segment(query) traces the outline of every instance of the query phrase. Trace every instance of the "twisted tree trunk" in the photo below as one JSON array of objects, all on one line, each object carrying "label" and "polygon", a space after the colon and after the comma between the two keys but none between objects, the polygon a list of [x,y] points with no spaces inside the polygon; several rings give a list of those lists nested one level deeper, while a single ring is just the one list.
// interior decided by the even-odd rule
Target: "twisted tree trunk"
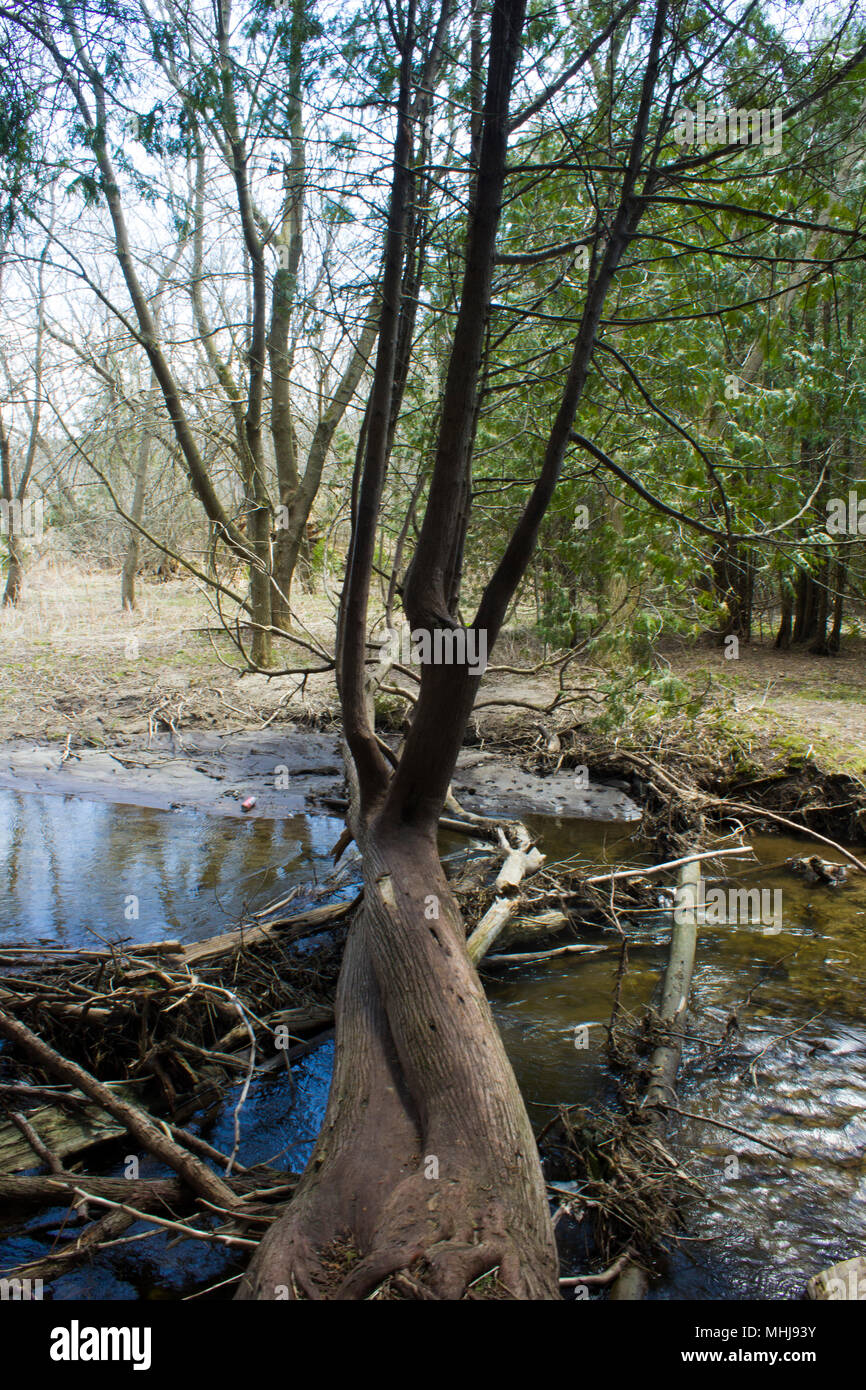
[{"label": "twisted tree trunk", "polygon": [[288,1215],[268,1235],[244,1280],[240,1298],[363,1298],[391,1275],[410,1270],[435,1297],[459,1298],[472,1280],[496,1270],[502,1291],[520,1299],[557,1297],[557,1262],[534,1137],[517,1084],[475,970],[466,955],[463,924],[441,868],[433,833],[409,833],[390,816],[374,821],[364,838],[365,896],[347,944],[336,1007],[339,1022],[334,1077],[323,1130]]},{"label": "twisted tree trunk", "polygon": [[[502,1296],[554,1299],[557,1293],[557,1260],[537,1150],[522,1098],[478,977],[467,955],[463,923],[439,861],[436,837],[438,819],[480,677],[459,666],[424,668],[422,691],[399,767],[393,776],[374,736],[365,683],[366,617],[382,488],[402,377],[400,351],[406,327],[401,294],[413,176],[411,104],[413,29],[411,4],[402,55],[400,100],[376,368],[356,478],[357,502],[340,618],[340,692],[354,788],[350,824],[363,855],[364,901],[349,935],[337,996],[335,1068],[325,1122],[288,1214],[268,1232],[239,1290],[239,1298],[362,1298],[391,1276],[423,1297],[461,1298],[472,1281],[490,1271]],[[433,493],[454,496],[445,472],[456,468],[464,487],[505,166],[508,99],[521,37],[525,0],[509,0],[494,11],[479,190],[473,211],[463,295],[446,389]],[[413,623],[443,610],[442,625],[456,626],[437,587],[461,546],[465,518],[451,513],[443,527],[434,501],[421,532],[438,551],[431,564],[420,546],[405,603]],[[451,3],[443,0],[439,29],[443,35]]]},{"label": "twisted tree trunk", "polygon": [[[404,345],[414,301],[401,298],[414,178],[411,106],[415,5],[409,0],[401,44],[400,85],[376,366],[356,462],[352,532],[338,628],[338,679],[352,788],[350,827],[363,855],[364,899],[348,938],[336,1002],[336,1060],[325,1122],[288,1213],[267,1232],[239,1289],[239,1298],[362,1298],[393,1277],[389,1291],[421,1298],[461,1298],[474,1280],[489,1273],[495,1296],[553,1300],[558,1294],[556,1253],[538,1152],[523,1100],[466,946],[461,917],[439,861],[435,831],[482,675],[477,663],[425,664],[410,727],[395,770],[376,736],[366,678],[368,604],[393,422],[405,379]],[[497,234],[506,178],[510,96],[526,15],[526,0],[501,0],[492,8],[486,92],[460,299],[449,357],[426,509],[401,596],[411,628],[463,640],[465,652],[492,648],[530,559],[566,455],[606,296],[645,205],[635,194],[666,22],[666,0],[659,1],[620,200],[591,280],[561,399],[525,507],[484,591],[473,625],[466,630],[456,617],[471,498],[471,465]],[[440,23],[426,65],[443,41],[452,0],[441,0]],[[422,69],[419,90],[430,90]]]}]

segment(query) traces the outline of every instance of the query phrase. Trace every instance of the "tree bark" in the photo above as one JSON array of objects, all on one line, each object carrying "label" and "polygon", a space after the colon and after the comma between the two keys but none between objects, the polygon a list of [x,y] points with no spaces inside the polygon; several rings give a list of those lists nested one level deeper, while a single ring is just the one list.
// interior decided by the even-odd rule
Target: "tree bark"
[{"label": "tree bark", "polygon": [[832,626],[828,642],[828,650],[830,654],[837,655],[841,649],[842,623],[843,623],[845,590],[847,579],[847,567],[845,561],[841,559],[837,562]]},{"label": "tree bark", "polygon": [[[481,676],[470,664],[424,664],[413,720],[394,772],[376,736],[365,677],[367,610],[407,320],[405,258],[413,161],[411,107],[415,5],[409,1],[400,39],[400,85],[376,366],[356,463],[352,504],[352,532],[338,628],[338,677],[352,790],[349,825],[363,858],[364,899],[348,938],[337,996],[335,1069],[325,1122],[288,1214],[268,1231],[239,1289],[239,1298],[362,1298],[395,1276],[387,1291],[417,1297],[462,1298],[474,1280],[489,1274],[497,1297],[557,1299],[557,1257],[537,1148],[520,1092],[466,946],[463,924],[437,855],[436,830]],[[455,630],[478,395],[498,227],[505,185],[510,95],[525,23],[526,0],[500,0],[492,9],[484,110],[463,275],[426,510],[404,588],[403,605],[411,628]],[[666,0],[659,0],[619,202],[589,289],[563,393],[527,504],[483,594],[473,628],[492,648],[529,559],[562,468],[609,288],[646,204],[636,193],[667,18]]]},{"label": "tree bark", "polygon": [[794,596],[790,583],[786,580],[782,583],[780,619],[779,626],[774,645],[778,650],[788,650],[791,646],[793,630]]},{"label": "tree bark", "polygon": [[[463,924],[439,863],[434,834],[410,834],[390,817],[379,822],[364,843],[365,902],[349,936],[336,1004],[338,1027],[334,1077],[322,1134],[286,1219],[269,1233],[243,1282],[239,1298],[358,1298],[368,1295],[392,1274],[411,1269],[437,1298],[460,1298],[471,1281],[495,1269],[504,1292],[521,1299],[556,1298],[556,1255],[534,1138],[515,1079],[478,978],[466,954]],[[438,900],[438,918],[426,918],[431,898]]]},{"label": "tree bark", "polygon": [[37,318],[34,371],[34,396],[32,406],[29,411],[30,423],[27,448],[17,488],[14,487],[9,440],[0,420],[0,478],[2,497],[10,504],[7,511],[8,541],[8,559],[7,580],[3,598],[3,606],[17,606],[21,599],[25,566],[25,552],[16,531],[12,503],[17,502],[22,508],[25,503],[34,466],[38,443],[43,399],[43,350],[45,326],[44,270],[50,244],[47,240],[40,257],[37,279]]},{"label": "tree bark", "polygon": [[140,543],[140,532],[135,528],[143,520],[146,478],[150,449],[150,434],[145,430],[140,441],[136,467],[134,492],[130,515],[134,524],[130,528],[121,577],[121,598],[122,608],[130,611],[135,609],[136,604],[135,581],[139,563]]}]

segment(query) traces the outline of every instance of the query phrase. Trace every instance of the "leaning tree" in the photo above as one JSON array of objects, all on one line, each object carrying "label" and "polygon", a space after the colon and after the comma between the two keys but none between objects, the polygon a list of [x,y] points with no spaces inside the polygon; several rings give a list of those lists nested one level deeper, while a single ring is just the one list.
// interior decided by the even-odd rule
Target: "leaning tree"
[{"label": "leaning tree", "polygon": [[[367,615],[395,402],[402,385],[398,351],[404,314],[404,248],[414,189],[412,104],[416,80],[416,0],[410,0],[392,28],[400,54],[399,95],[377,358],[356,464],[353,522],[338,632],[338,679],[353,790],[349,824],[363,855],[365,897],[348,939],[338,992],[335,1068],[325,1122],[289,1213],[270,1230],[242,1284],[240,1297],[362,1297],[388,1276],[410,1270],[438,1297],[461,1297],[471,1280],[492,1269],[511,1297],[552,1299],[557,1293],[557,1262],[536,1144],[522,1098],[479,979],[466,954],[464,925],[439,860],[436,828],[481,676],[467,665],[425,664],[407,738],[395,766],[376,734],[366,687]],[[472,185],[461,288],[439,417],[438,435],[422,523],[402,590],[403,607],[413,631],[456,630],[463,557],[471,511],[471,465],[486,328],[491,309],[498,230],[508,174],[508,140],[540,98],[515,115],[510,108],[526,23],[526,0],[496,0],[491,14],[481,127]],[[660,0],[651,24],[617,204],[595,230],[589,284],[562,396],[524,510],[487,584],[472,625],[492,645],[527,566],[566,454],[607,293],[642,212],[648,130],[666,32],[667,0]],[[627,6],[599,31],[571,68],[570,78],[589,60],[632,6]],[[340,1248],[356,1255],[335,1288],[329,1263]],[[451,0],[441,0],[441,20],[447,22]]]},{"label": "leaning tree", "polygon": [[[500,1296],[534,1299],[557,1297],[557,1261],[537,1148],[522,1098],[479,979],[466,953],[464,924],[439,860],[436,829],[481,677],[476,666],[425,663],[404,744],[396,755],[376,734],[368,681],[368,611],[389,456],[406,375],[406,325],[419,300],[406,259],[417,194],[417,144],[428,124],[415,119],[418,91],[431,92],[430,65],[448,39],[453,0],[407,0],[402,10],[388,7],[388,23],[399,58],[399,85],[377,355],[356,459],[350,543],[339,617],[337,663],[351,793],[349,825],[363,857],[364,900],[349,932],[337,995],[335,1066],[325,1121],[288,1213],[270,1228],[241,1284],[240,1298],[363,1298],[391,1276],[416,1296],[459,1298],[482,1273],[495,1274]],[[589,192],[587,219],[570,244],[527,256],[534,265],[588,247],[588,273],[554,408],[546,407],[534,477],[467,630],[492,647],[530,561],[541,525],[575,439],[631,488],[640,483],[575,430],[575,417],[591,373],[608,297],[637,251],[636,233],[649,210],[659,220],[682,201],[691,174],[739,152],[731,148],[684,154],[669,138],[676,106],[728,53],[750,52],[755,5],[728,15],[658,0],[645,15],[640,5],[589,7],[569,37],[584,29],[574,60],[549,83],[542,74],[525,0],[494,0],[490,13],[480,123],[473,120],[465,202],[468,211],[461,278],[421,524],[400,594],[413,633],[463,633],[458,606],[473,502],[472,462],[493,319],[500,313],[497,244],[504,203],[556,170],[572,172]],[[629,70],[615,94],[617,128],[600,143],[579,136],[580,96],[571,107],[575,123],[557,119],[563,147],[559,160],[536,156],[531,120],[581,75],[614,34]],[[815,83],[817,93],[864,61],[855,35],[847,56]],[[473,3],[470,65],[482,61],[481,8]],[[780,94],[779,104],[796,114],[809,106],[810,95],[793,105]]]}]

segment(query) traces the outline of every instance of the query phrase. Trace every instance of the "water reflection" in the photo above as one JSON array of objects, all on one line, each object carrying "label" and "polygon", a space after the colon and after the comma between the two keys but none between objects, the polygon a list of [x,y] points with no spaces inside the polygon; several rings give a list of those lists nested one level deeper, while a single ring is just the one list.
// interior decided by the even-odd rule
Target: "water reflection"
[{"label": "water reflection", "polygon": [[190,942],[220,931],[285,888],[324,876],[331,864],[330,849],[341,832],[343,821],[332,817],[297,815],[280,820],[209,817],[189,810],[165,811],[80,798],[0,790],[0,944],[49,942],[68,947],[95,944],[93,932],[113,940],[125,937],[141,941],[171,937]]}]

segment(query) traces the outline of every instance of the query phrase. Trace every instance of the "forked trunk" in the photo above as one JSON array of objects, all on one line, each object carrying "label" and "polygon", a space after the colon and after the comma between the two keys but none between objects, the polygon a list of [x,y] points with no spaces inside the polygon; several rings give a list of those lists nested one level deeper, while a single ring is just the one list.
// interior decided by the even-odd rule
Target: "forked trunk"
[{"label": "forked trunk", "polygon": [[[459,1299],[481,1280],[490,1296],[525,1300],[557,1298],[557,1257],[537,1148],[524,1103],[475,969],[467,956],[463,923],[437,857],[437,825],[483,670],[483,660],[425,661],[412,721],[395,771],[376,736],[367,681],[368,608],[394,422],[402,396],[415,297],[406,293],[406,247],[415,199],[412,107],[415,4],[409,0],[401,44],[400,80],[375,371],[356,455],[351,538],[338,624],[337,674],[353,791],[349,823],[363,856],[364,898],[347,943],[337,996],[335,1069],[324,1124],[289,1211],[265,1236],[238,1290],[242,1299],[403,1297]],[[644,207],[634,196],[666,26],[666,0],[658,6],[620,203],[589,289],[560,403],[525,507],[484,590],[475,620],[468,630],[457,619],[464,548],[471,504],[471,468],[500,214],[505,195],[510,97],[526,14],[526,0],[501,0],[491,8],[488,71],[459,305],[445,378],[426,507],[401,597],[411,628],[493,646],[530,559],[564,462],[609,287]],[[441,0],[440,21],[427,66],[447,35],[451,0]]]}]

